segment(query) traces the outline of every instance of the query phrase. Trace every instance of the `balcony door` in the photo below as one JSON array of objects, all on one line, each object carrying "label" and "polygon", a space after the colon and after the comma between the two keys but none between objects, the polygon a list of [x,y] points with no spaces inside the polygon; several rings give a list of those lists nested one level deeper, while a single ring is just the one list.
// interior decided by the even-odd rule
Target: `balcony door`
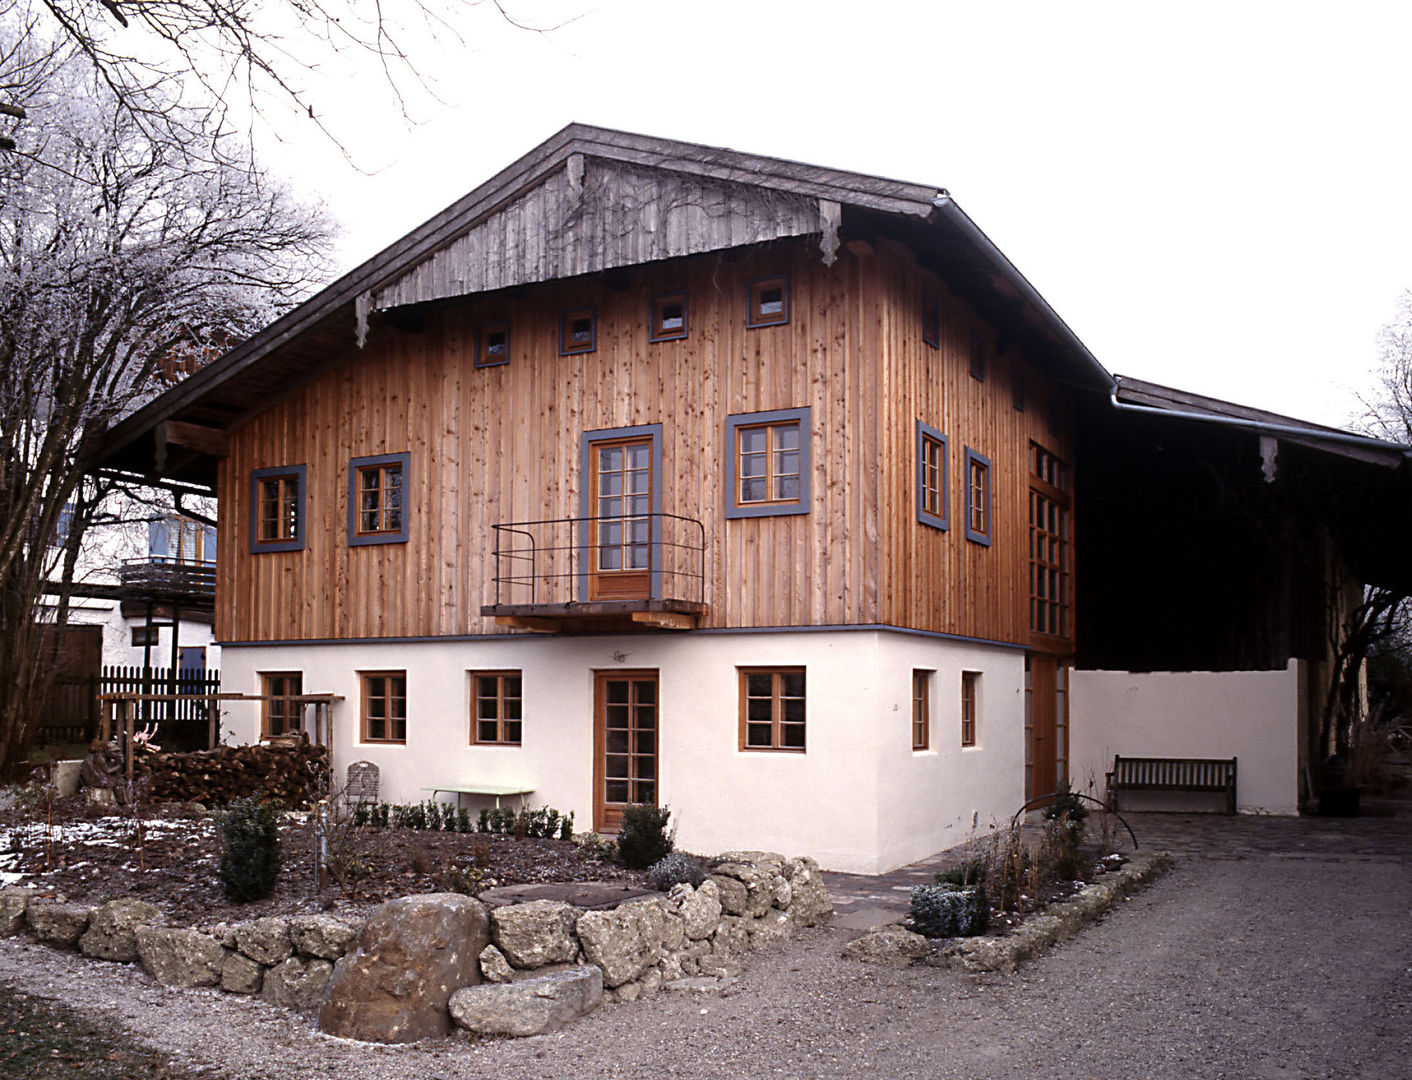
[{"label": "balcony door", "polygon": [[600,671],[595,673],[594,831],[615,831],[619,828],[625,807],[630,804],[658,805],[658,735],[659,731],[658,674],[655,670],[636,671]]},{"label": "balcony door", "polygon": [[590,515],[595,519],[587,524],[593,537],[588,553],[591,562],[588,599],[598,601],[645,599],[651,595],[652,547],[651,541],[654,481],[652,440],[650,436],[593,442],[590,458]]}]

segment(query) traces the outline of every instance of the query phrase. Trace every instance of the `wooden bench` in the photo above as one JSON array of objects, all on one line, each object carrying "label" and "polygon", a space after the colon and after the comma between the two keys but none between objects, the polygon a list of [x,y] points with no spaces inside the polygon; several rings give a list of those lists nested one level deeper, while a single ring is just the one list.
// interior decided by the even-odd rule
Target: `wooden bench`
[{"label": "wooden bench", "polygon": [[1109,798],[1114,811],[1119,810],[1119,793],[1125,791],[1225,792],[1228,814],[1236,813],[1237,759],[1156,758],[1115,756],[1113,770],[1106,774]]},{"label": "wooden bench", "polygon": [[459,807],[461,795],[494,797],[496,809],[500,808],[501,797],[519,796],[522,811],[525,807],[527,796],[534,791],[533,787],[517,784],[487,784],[445,785],[434,787],[423,787],[422,790],[432,791],[434,800],[440,792],[455,793]]}]

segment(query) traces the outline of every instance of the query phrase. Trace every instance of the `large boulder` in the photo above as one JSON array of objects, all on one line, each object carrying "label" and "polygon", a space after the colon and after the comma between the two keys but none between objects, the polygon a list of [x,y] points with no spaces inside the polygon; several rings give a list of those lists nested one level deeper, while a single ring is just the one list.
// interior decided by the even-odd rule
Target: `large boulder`
[{"label": "large boulder", "polygon": [[683,919],[685,935],[689,940],[699,940],[709,937],[719,926],[723,910],[719,885],[714,880],[706,880],[697,890],[685,883],[674,886],[668,894],[670,902]]},{"label": "large boulder", "polygon": [[481,983],[479,956],[489,942],[489,920],[485,907],[478,900],[459,894],[430,894],[389,901],[376,909],[358,937],[356,948],[344,959],[330,981],[319,1014],[319,1029],[331,1035],[370,1041],[398,1043],[445,1036],[453,1028],[447,1006],[453,990]]},{"label": "large boulder", "polygon": [[714,868],[713,878],[722,878],[736,880],[746,887],[747,895],[742,914],[754,917],[762,915],[774,905],[777,883],[783,879],[783,874],[767,865],[739,862],[722,862]]},{"label": "large boulder", "polygon": [[219,985],[221,989],[229,993],[248,994],[258,994],[262,988],[265,969],[262,965],[238,952],[228,950],[223,961]]},{"label": "large boulder", "polygon": [[242,954],[266,967],[271,967],[282,963],[291,956],[293,949],[289,924],[285,919],[273,917],[262,917],[249,922],[241,923],[234,927],[235,946]]},{"label": "large boulder", "polygon": [[158,924],[164,920],[162,912],[153,904],[134,898],[120,898],[103,904],[93,910],[86,929],[79,940],[80,951],[87,957],[126,963],[133,962],[137,957],[135,932],[137,927]]},{"label": "large boulder", "polygon": [[216,938],[196,930],[147,926],[137,926],[135,932],[138,958],[146,971],[157,981],[165,985],[183,987],[211,987],[219,984],[227,951]]},{"label": "large boulder", "polygon": [[549,900],[537,900],[493,909],[490,913],[491,939],[513,966],[521,969],[542,967],[549,964],[575,961],[579,953],[579,946],[573,934],[578,910],[566,903]]},{"label": "large boulder", "polygon": [[452,1017],[459,1026],[477,1034],[522,1037],[556,1031],[597,1007],[603,999],[603,976],[599,967],[589,965],[506,984],[488,984],[458,989],[450,998],[449,1009]]},{"label": "large boulder", "polygon": [[0,888],[0,936],[14,936],[24,929],[27,919],[27,909],[30,901],[39,891],[35,889],[11,886]]},{"label": "large boulder", "polygon": [[612,988],[637,979],[661,957],[665,924],[664,900],[658,896],[646,900],[630,902],[608,911],[588,911],[578,916],[577,931],[585,959],[602,969],[604,986]]},{"label": "large boulder", "polygon": [[791,918],[798,926],[812,926],[831,917],[834,910],[818,864],[812,858],[802,857],[788,860],[783,869],[789,885],[791,894],[789,912]]},{"label": "large boulder", "polygon": [[27,918],[31,929],[41,942],[63,948],[74,948],[88,926],[91,909],[83,905],[47,900],[30,900],[27,911]]},{"label": "large boulder", "polygon": [[717,897],[725,914],[739,916],[745,914],[749,898],[748,890],[745,884],[735,878],[722,875],[712,875],[707,880],[717,886]]},{"label": "large boulder", "polygon": [[265,1001],[302,1013],[311,1014],[319,1008],[334,970],[334,964],[324,959],[304,959],[292,956],[264,972],[261,996]]},{"label": "large boulder", "polygon": [[886,927],[872,931],[844,946],[842,957],[869,963],[877,963],[894,966],[906,966],[927,956],[931,950],[931,945],[925,937],[899,927]]},{"label": "large boulder", "polygon": [[325,914],[293,915],[289,920],[290,935],[296,952],[306,956],[330,960],[340,959],[356,939],[359,931],[357,926],[337,917]]}]

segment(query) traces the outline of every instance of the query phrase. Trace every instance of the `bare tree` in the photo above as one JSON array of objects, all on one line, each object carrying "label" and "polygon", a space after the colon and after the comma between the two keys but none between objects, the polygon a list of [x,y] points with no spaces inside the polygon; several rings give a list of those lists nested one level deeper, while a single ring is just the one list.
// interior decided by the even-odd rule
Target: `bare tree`
[{"label": "bare tree", "polygon": [[1360,397],[1365,410],[1361,426],[1370,434],[1396,442],[1412,445],[1412,290],[1404,290],[1399,298],[1395,315],[1379,332],[1377,340],[1378,358],[1375,373],[1375,387],[1371,394]]},{"label": "bare tree", "polygon": [[40,16],[13,6],[0,14],[0,94],[44,120],[27,128],[19,150],[0,153],[0,776],[11,775],[25,753],[50,670],[45,654],[53,641],[40,622],[65,618],[76,557],[86,526],[100,514],[106,489],[87,474],[107,426],[159,389],[154,373],[175,353],[239,339],[266,322],[320,274],[328,235],[323,220],[247,164],[249,155],[218,132],[210,115],[180,106],[176,86],[161,80],[130,89],[136,108],[123,104],[79,48],[44,31]]}]

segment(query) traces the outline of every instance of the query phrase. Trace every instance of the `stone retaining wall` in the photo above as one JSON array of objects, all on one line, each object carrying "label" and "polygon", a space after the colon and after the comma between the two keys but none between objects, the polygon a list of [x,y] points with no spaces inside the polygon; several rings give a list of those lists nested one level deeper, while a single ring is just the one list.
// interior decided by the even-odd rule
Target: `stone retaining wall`
[{"label": "stone retaining wall", "polygon": [[[565,903],[543,900],[489,909],[461,895],[415,897],[422,908],[477,906],[488,920],[489,938],[478,937],[478,967],[449,996],[429,1001],[433,1024],[401,1021],[395,1030],[382,1030],[371,1020],[365,1030],[339,1032],[378,1041],[409,1041],[405,1033],[433,1031],[448,1013],[465,1028],[484,1033],[521,1035],[554,1029],[605,1001],[630,1001],[676,983],[701,988],[734,977],[746,952],[786,940],[797,930],[828,918],[833,910],[815,861],[762,852],[727,852],[698,889],[683,883],[669,892],[631,900],[611,910],[582,910]],[[104,961],[137,962],[163,985],[212,988],[249,995],[304,1013],[332,1012],[329,998],[359,994],[342,972],[376,963],[378,950],[391,947],[377,933],[380,912],[408,900],[390,901],[362,924],[325,914],[275,916],[203,928],[168,928],[158,907],[136,899],[118,899],[93,907],[69,903],[32,888],[0,887],[0,936],[29,930],[38,941]],[[371,1015],[364,1003],[339,1000],[340,1017]],[[410,971],[433,958],[408,956],[398,941],[398,963]]]}]

